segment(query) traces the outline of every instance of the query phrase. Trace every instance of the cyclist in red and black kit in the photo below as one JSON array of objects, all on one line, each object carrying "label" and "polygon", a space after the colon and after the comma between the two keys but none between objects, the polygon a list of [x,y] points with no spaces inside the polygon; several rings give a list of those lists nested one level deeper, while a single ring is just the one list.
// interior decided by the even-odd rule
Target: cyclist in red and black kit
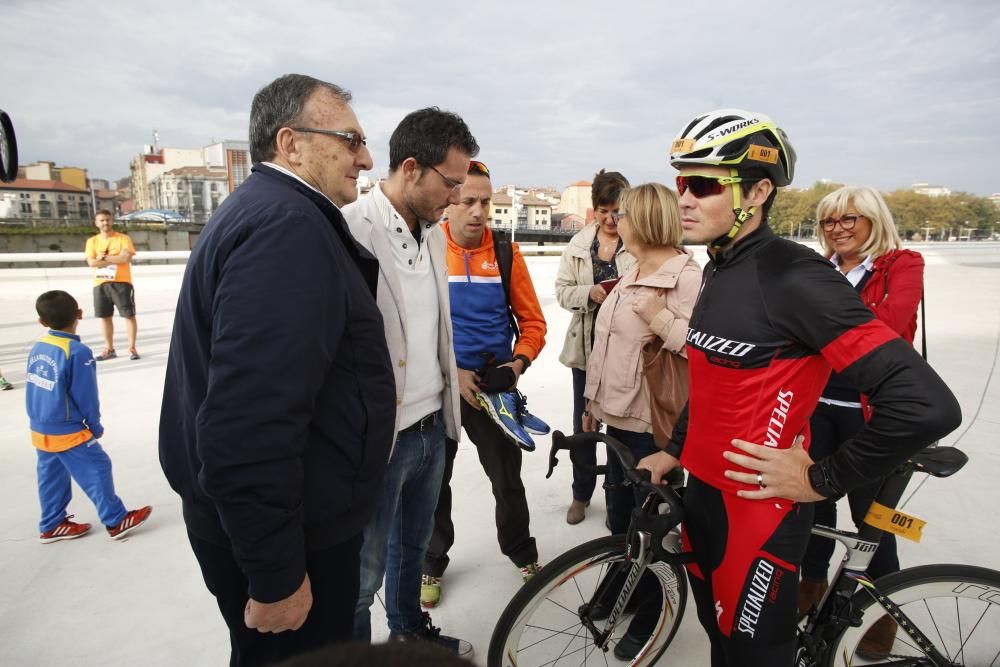
[{"label": "cyclist in red and black kit", "polygon": [[[909,345],[868,311],[848,281],[816,252],[776,236],[766,222],[777,188],[792,183],[796,155],[784,131],[765,115],[727,108],[697,116],[681,130],[671,149],[671,164],[678,169],[677,187],[686,243],[707,244],[710,257],[687,335],[690,382],[689,402],[665,451],[644,458],[638,467],[650,470],[655,481],[680,464],[689,471],[682,536],[685,547],[695,553],[688,573],[700,620],[711,639],[712,667],[793,665],[798,571],[810,532],[813,501],[835,496],[884,476],[918,450],[956,428],[961,419],[960,406],[943,382]],[[832,368],[866,395],[874,411],[864,430],[830,457],[813,463],[808,454],[808,422]]]}]

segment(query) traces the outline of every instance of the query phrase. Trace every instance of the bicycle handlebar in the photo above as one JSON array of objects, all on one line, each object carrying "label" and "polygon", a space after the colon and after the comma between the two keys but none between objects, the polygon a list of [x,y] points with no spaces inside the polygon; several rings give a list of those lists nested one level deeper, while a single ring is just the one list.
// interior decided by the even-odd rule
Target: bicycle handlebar
[{"label": "bicycle handlebar", "polygon": [[574,456],[577,446],[602,442],[606,444],[609,452],[614,454],[621,463],[624,475],[628,483],[641,491],[655,494],[667,507],[667,511],[661,511],[662,515],[675,517],[682,516],[682,507],[679,497],[675,491],[667,485],[656,485],[651,483],[649,471],[636,469],[635,457],[625,444],[615,438],[600,432],[587,432],[567,436],[557,429],[552,436],[552,443],[549,455],[549,464],[546,479],[550,478],[555,467],[558,463],[557,452],[562,449],[569,450],[572,463],[585,470],[599,474],[607,472],[605,467],[594,466],[579,460]]}]

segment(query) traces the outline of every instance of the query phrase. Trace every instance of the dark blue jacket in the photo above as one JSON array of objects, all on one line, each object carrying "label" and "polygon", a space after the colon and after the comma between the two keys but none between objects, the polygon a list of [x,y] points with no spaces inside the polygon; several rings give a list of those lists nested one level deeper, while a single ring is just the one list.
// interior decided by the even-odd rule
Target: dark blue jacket
[{"label": "dark blue jacket", "polygon": [[337,207],[297,180],[260,164],[249,178],[223,202],[202,233],[188,261],[176,311],[166,373],[159,436],[160,461],[170,485],[182,497],[186,527],[201,538],[230,548],[250,583],[249,595],[260,602],[274,602],[294,593],[304,578],[306,552],[331,547],[358,534],[375,508],[392,441],[395,412],[395,384],[375,296],[378,262],[354,242]]}]

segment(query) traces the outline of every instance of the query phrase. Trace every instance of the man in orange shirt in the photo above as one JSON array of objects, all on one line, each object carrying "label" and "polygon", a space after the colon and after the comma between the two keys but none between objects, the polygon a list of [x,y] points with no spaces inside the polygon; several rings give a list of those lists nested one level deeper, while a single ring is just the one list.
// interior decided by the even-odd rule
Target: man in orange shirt
[{"label": "man in orange shirt", "polygon": [[140,356],[136,349],[137,326],[135,312],[134,292],[131,275],[131,261],[136,253],[133,243],[128,235],[113,230],[113,217],[110,211],[100,209],[95,216],[95,226],[101,232],[87,240],[85,250],[87,265],[95,269],[94,296],[94,315],[101,319],[105,344],[104,352],[94,358],[99,362],[117,357],[113,340],[113,311],[116,306],[120,316],[125,318],[130,360],[138,360]]},{"label": "man in orange shirt", "polygon": [[[521,477],[522,449],[533,451],[534,444],[528,433],[547,434],[549,426],[529,413],[516,387],[519,379],[545,346],[546,323],[526,265],[517,245],[493,233],[489,227],[492,187],[488,168],[481,162],[472,160],[457,204],[452,204],[447,211],[448,222],[443,225],[447,238],[450,305],[461,402],[461,425],[475,446],[482,466],[489,478],[496,501],[497,538],[502,552],[518,567],[525,582],[539,570],[536,541],[531,535],[529,510]],[[447,439],[445,470],[435,515],[435,524],[424,562],[420,604],[425,607],[436,607],[441,601],[441,579],[449,563],[448,553],[454,542],[454,527],[451,517],[452,498],[450,483],[458,441]],[[504,286],[504,271],[509,275],[509,285]]]}]

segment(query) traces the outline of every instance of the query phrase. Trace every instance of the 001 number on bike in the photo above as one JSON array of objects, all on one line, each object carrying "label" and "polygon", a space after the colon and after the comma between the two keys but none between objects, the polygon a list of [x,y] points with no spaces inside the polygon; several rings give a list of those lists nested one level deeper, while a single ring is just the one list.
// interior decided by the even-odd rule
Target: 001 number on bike
[{"label": "001 number on bike", "polygon": [[864,522],[872,526],[919,543],[922,536],[922,529],[926,525],[926,521],[911,516],[892,508],[886,507],[878,503],[872,503]]}]

